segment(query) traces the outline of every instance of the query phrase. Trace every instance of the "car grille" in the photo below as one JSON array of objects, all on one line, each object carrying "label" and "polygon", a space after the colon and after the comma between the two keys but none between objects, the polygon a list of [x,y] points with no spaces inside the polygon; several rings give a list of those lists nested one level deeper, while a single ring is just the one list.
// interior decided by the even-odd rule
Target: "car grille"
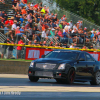
[{"label": "car grille", "polygon": [[35,76],[40,76],[49,77],[53,77],[53,73],[52,72],[48,72],[36,71],[35,74]]},{"label": "car grille", "polygon": [[36,68],[45,69],[54,69],[56,65],[57,64],[53,64],[43,63],[37,63],[36,66]]}]

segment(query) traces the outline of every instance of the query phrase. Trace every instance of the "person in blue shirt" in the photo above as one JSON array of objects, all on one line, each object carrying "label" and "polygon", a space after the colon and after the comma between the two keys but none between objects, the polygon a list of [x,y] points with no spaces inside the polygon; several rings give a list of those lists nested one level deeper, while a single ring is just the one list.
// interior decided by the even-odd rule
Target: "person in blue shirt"
[{"label": "person in blue shirt", "polygon": [[4,34],[7,35],[9,34],[9,30],[8,25],[5,25],[4,30]]}]

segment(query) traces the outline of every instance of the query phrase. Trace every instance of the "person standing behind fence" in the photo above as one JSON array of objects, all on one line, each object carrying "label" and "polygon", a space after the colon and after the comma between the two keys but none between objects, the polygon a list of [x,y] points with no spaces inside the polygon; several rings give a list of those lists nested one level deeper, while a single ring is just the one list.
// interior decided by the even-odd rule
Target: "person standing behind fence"
[{"label": "person standing behind fence", "polygon": [[[13,55],[12,54],[13,50],[13,46],[9,46],[7,52],[7,58],[11,58]],[[14,44],[14,41],[12,39],[10,44]]]},{"label": "person standing behind fence", "polygon": [[[6,55],[6,51],[8,46],[7,45],[3,45],[2,47],[2,51],[1,58],[5,57],[4,56],[5,53]],[[8,36],[7,39],[3,42],[9,44],[10,43],[9,39],[10,40]]]},{"label": "person standing behind fence", "polygon": [[[22,46],[17,46],[17,59],[21,57]],[[26,44],[24,43],[22,38],[20,38],[20,41],[19,39],[18,44],[21,45],[21,44],[24,45]]]}]

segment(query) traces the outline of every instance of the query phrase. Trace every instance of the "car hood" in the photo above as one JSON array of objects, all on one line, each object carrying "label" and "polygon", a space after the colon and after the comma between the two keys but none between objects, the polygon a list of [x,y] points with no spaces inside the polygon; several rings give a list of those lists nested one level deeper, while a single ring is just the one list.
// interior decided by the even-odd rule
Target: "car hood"
[{"label": "car hood", "polygon": [[34,61],[37,63],[56,63],[57,64],[61,63],[65,63],[74,62],[71,60],[67,60],[59,59],[55,58],[57,59],[53,58],[41,58]]}]

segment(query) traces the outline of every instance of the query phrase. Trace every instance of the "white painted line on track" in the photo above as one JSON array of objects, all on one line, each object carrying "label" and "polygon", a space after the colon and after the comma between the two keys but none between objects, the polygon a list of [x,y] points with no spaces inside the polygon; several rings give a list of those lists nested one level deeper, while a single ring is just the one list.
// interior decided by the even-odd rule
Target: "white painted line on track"
[{"label": "white painted line on track", "polygon": [[63,86],[65,87],[61,86],[60,87],[58,86],[0,86],[0,91],[13,91],[26,92],[100,92],[100,87],[69,87],[65,86],[67,87]]},{"label": "white painted line on track", "polygon": [[28,75],[20,74],[0,74],[0,77],[3,78],[28,78]]}]

